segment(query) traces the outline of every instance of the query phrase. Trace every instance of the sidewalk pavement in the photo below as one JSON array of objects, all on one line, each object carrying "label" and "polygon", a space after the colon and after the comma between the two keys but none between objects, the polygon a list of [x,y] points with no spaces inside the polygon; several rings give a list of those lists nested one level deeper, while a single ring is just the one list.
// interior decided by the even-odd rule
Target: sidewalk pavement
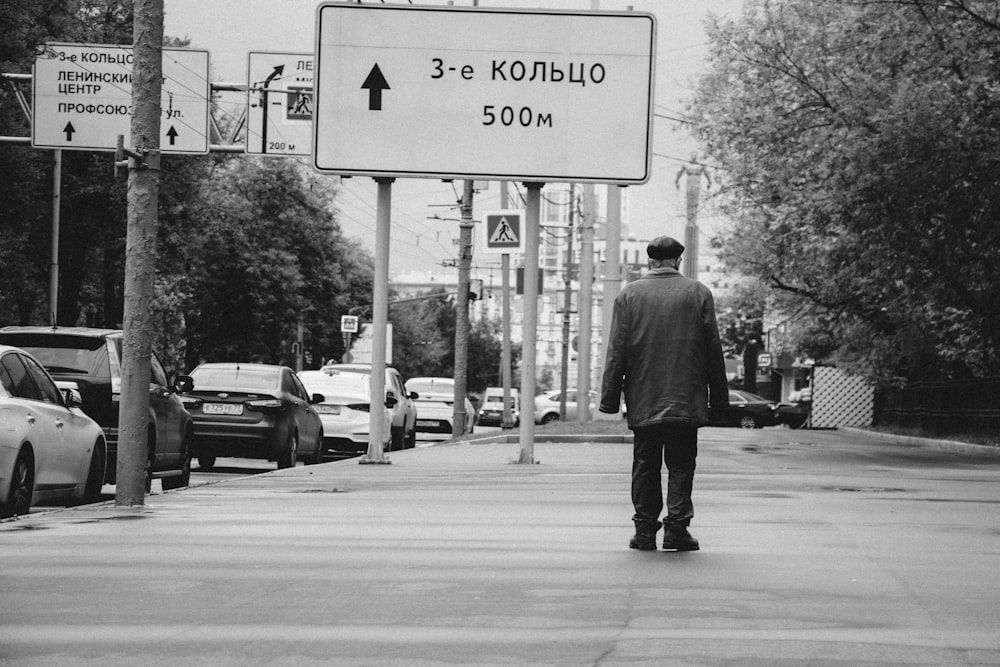
[{"label": "sidewalk pavement", "polygon": [[0,524],[0,665],[635,665],[973,665],[1000,664],[1000,525],[997,520],[999,459],[995,452],[947,452],[923,446],[900,447],[858,432],[702,429],[692,532],[703,544],[699,553],[639,552],[626,548],[632,531],[629,493],[630,445],[623,442],[536,442],[534,464],[519,464],[517,443],[480,441],[393,452],[390,466],[345,461],[278,471],[149,496],[143,509],[116,509],[110,504],[43,512]]}]

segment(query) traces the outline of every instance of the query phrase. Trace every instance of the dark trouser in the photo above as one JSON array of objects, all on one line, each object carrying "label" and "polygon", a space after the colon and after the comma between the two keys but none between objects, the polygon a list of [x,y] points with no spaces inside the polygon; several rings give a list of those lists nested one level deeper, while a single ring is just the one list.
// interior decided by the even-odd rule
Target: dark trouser
[{"label": "dark trouser", "polygon": [[691,499],[697,452],[697,425],[677,422],[634,428],[634,450],[632,474],[632,499],[635,510],[634,521],[638,529],[656,531],[660,523],[660,515],[664,505],[661,478],[661,459],[668,469],[668,486],[666,499],[667,515],[661,520],[665,530],[688,527],[693,515],[693,504]]}]

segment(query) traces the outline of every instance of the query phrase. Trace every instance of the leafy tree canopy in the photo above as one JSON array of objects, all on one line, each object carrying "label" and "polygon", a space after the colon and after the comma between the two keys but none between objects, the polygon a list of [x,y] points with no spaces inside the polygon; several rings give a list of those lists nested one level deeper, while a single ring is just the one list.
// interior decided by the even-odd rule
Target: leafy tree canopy
[{"label": "leafy tree canopy", "polygon": [[721,234],[722,258],[730,268],[762,280],[780,310],[800,316],[801,341],[816,356],[834,359],[880,380],[902,382],[916,378],[1000,373],[1000,104],[1000,5],[988,0],[856,0],[756,0],[735,20],[716,20],[710,24],[711,67],[701,80],[692,106],[701,139],[724,182],[720,205],[735,223]]}]

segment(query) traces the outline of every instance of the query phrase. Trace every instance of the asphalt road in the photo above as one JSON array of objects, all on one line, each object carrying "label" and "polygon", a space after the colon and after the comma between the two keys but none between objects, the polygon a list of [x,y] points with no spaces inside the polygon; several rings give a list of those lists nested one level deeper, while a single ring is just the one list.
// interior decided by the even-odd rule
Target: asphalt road
[{"label": "asphalt road", "polygon": [[391,453],[391,465],[360,465],[353,460],[274,471],[153,495],[144,508],[116,509],[110,504],[38,513],[0,524],[0,665],[636,665],[1000,665],[1000,529],[997,517],[1000,460],[995,449],[984,453],[894,445],[851,432],[703,429],[692,530],[703,550],[685,554],[629,551],[631,505],[628,498],[630,446],[622,443],[535,443],[535,465],[517,465],[518,445],[493,442],[432,446]]}]

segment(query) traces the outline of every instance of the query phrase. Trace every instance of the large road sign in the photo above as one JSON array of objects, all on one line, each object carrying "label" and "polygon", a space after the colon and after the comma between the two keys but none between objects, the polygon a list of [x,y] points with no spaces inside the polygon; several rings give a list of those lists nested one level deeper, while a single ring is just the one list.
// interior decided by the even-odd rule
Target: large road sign
[{"label": "large road sign", "polygon": [[483,228],[480,236],[483,240],[481,247],[482,252],[496,254],[523,253],[525,249],[524,218],[524,210],[513,210],[489,211],[483,213]]},{"label": "large road sign", "polygon": [[313,102],[313,55],[308,53],[248,52],[248,84],[246,152],[250,154],[286,156],[309,156],[311,149]]},{"label": "large road sign", "polygon": [[[130,137],[133,54],[131,46],[53,43],[46,45],[44,53],[35,58],[33,80],[32,142],[34,147],[89,150],[116,150],[118,136],[123,135],[128,146]],[[209,151],[208,132],[210,113],[209,51],[164,48],[162,63],[163,80],[160,149],[162,153],[205,154]]]},{"label": "large road sign", "polygon": [[339,4],[327,2],[317,8],[315,115],[313,134],[313,166],[320,171],[354,175],[513,180],[641,183],[649,179],[656,20],[651,14],[635,12],[574,12],[485,8]]}]

